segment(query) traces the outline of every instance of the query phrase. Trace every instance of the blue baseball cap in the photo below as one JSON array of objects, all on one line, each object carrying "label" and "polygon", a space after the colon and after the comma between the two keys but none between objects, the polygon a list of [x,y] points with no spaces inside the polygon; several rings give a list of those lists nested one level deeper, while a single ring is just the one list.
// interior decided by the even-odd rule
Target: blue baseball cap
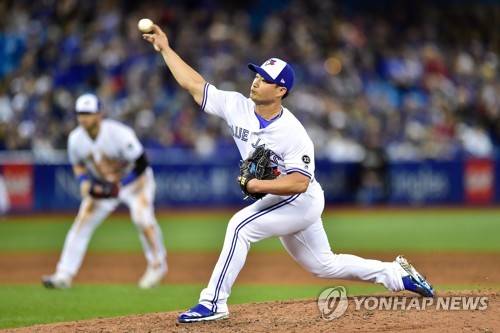
[{"label": "blue baseball cap", "polygon": [[266,61],[260,66],[250,63],[248,64],[248,68],[254,72],[259,74],[267,81],[272,82],[286,88],[287,89],[287,93],[291,91],[294,83],[294,73],[290,65],[284,61],[280,59],[276,58],[271,58]]}]

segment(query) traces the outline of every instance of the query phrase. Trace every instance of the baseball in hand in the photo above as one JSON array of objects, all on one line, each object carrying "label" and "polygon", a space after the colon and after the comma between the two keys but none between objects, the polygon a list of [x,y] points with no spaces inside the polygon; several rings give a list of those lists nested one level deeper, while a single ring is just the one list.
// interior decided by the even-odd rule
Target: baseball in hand
[{"label": "baseball in hand", "polygon": [[142,18],[138,23],[138,28],[141,32],[146,33],[150,32],[152,30],[153,22],[153,21],[147,18]]}]

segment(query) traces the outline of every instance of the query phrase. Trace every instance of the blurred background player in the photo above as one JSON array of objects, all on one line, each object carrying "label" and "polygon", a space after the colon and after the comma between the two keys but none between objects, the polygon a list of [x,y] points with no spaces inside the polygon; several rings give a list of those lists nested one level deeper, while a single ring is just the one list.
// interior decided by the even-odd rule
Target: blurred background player
[{"label": "blurred background player", "polygon": [[147,269],[139,282],[139,287],[146,289],[156,286],[167,272],[166,255],[162,233],[154,214],[154,202],[156,185],[152,169],[149,164],[142,145],[132,129],[114,120],[104,118],[99,99],[94,94],[85,94],[76,99],[76,112],[79,126],[70,133],[68,140],[68,152],[75,176],[78,180],[82,198],[78,214],[66,237],[61,256],[54,274],[42,278],[43,285],[49,288],[67,288],[71,286],[72,280],[79,270],[89,242],[93,233],[106,217],[115,210],[121,202],[129,207],[132,220],[137,227],[147,262]]}]

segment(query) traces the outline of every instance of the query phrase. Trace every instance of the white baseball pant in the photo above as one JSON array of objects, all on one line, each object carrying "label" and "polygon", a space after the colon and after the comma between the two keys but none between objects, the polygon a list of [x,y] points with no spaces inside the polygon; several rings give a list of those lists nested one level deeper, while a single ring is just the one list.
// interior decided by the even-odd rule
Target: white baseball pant
[{"label": "white baseball pant", "polygon": [[397,291],[404,289],[400,271],[396,263],[364,259],[357,256],[345,254],[333,254],[323,226],[321,215],[324,208],[324,195],[320,185],[314,181],[307,193],[285,197],[269,195],[236,213],[229,222],[226,233],[223,248],[208,285],[201,293],[199,303],[216,312],[223,312],[228,311],[227,300],[230,294],[232,285],[243,266],[251,244],[270,237],[279,237],[286,250],[301,266],[319,278],[344,279],[366,281],[383,284],[388,290]]},{"label": "white baseball pant", "polygon": [[166,251],[164,246],[162,232],[154,215],[154,201],[156,185],[152,169],[149,167],[133,182],[121,188],[118,198],[98,199],[98,200],[87,197],[81,202],[78,214],[66,237],[61,256],[57,266],[57,272],[62,272],[73,277],[77,274],[87,249],[90,240],[95,230],[104,220],[107,216],[115,210],[120,203],[127,205],[130,211],[132,221],[138,229],[140,238],[148,265],[166,265]]}]

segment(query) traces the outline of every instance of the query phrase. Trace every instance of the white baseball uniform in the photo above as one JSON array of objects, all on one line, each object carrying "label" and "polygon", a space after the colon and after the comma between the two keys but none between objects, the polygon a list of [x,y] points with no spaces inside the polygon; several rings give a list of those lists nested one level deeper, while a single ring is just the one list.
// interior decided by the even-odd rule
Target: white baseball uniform
[{"label": "white baseball uniform", "polygon": [[[110,213],[114,211],[121,202],[129,207],[132,220],[137,227],[146,258],[149,266],[163,266],[166,270],[166,251],[164,246],[162,233],[154,215],[154,202],[156,185],[152,169],[148,166],[141,175],[121,187],[117,198],[95,199],[89,196],[83,199],[74,222],[66,237],[64,247],[57,268],[57,272],[63,272],[73,277],[79,270],[89,242],[94,231]],[[132,129],[114,120],[103,118],[99,132],[95,140],[90,137],[83,127],[79,126],[70,133],[68,140],[68,152],[71,165],[85,165],[90,177],[103,180],[102,169],[112,169],[125,177],[129,174],[134,167],[135,162],[144,152],[143,147]],[[153,230],[152,235],[149,240],[145,232],[146,228]]]},{"label": "white baseball uniform", "polygon": [[298,172],[310,178],[310,183],[305,193],[288,196],[268,195],[236,213],[229,222],[226,233],[223,248],[208,285],[201,293],[199,303],[215,312],[228,312],[227,301],[233,284],[244,264],[251,243],[271,237],[279,237],[286,250],[298,263],[317,277],[368,281],[383,284],[387,289],[395,291],[404,289],[400,268],[396,263],[365,259],[352,255],[332,253],[322,222],[321,215],[324,208],[324,192],[314,176],[315,166],[313,143],[302,125],[288,109],[284,108],[278,117],[271,121],[264,120],[255,113],[255,102],[239,93],[222,91],[207,83],[205,87],[201,108],[206,112],[223,118],[229,126],[242,158],[247,158],[257,146],[264,145],[273,152],[272,161],[282,175]]}]

